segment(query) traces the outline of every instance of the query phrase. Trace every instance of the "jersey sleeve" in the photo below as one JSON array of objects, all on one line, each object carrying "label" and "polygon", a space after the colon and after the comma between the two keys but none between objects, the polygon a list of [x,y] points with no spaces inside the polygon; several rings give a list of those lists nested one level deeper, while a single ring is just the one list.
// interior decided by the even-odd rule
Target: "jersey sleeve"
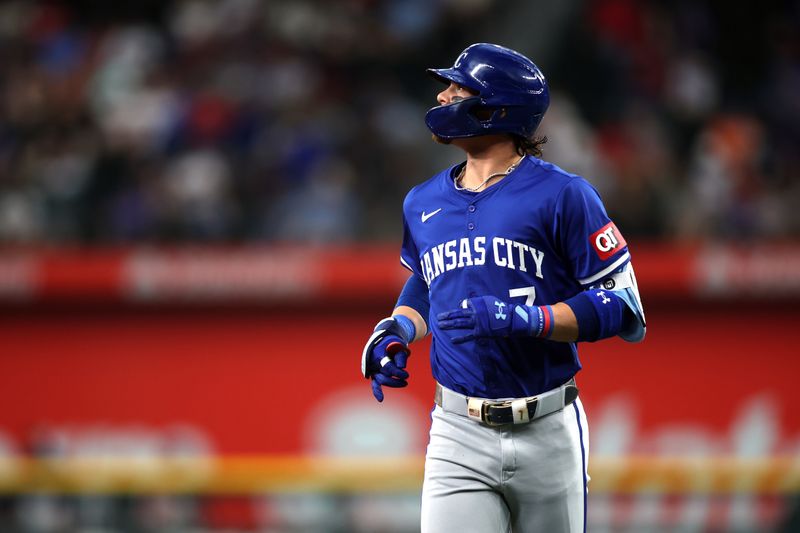
[{"label": "jersey sleeve", "polygon": [[610,219],[596,190],[583,178],[575,178],[566,184],[559,195],[555,207],[555,236],[564,257],[569,261],[574,279],[583,286],[588,286],[626,264],[630,259],[626,241],[616,226]]},{"label": "jersey sleeve", "polygon": [[412,235],[406,218],[404,213],[403,220],[403,229],[404,231],[400,259],[401,264],[421,279],[425,279],[421,271],[418,258],[419,258],[418,250]]}]

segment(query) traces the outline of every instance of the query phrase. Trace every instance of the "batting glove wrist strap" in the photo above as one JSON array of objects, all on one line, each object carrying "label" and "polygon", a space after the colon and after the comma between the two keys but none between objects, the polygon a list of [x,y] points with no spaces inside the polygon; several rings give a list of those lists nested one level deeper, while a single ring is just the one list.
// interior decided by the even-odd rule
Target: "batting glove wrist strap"
[{"label": "batting glove wrist strap", "polygon": [[547,305],[545,306],[521,306],[531,310],[531,315],[536,315],[536,321],[532,321],[531,335],[540,338],[549,338],[553,331],[555,323],[554,322],[554,316],[552,306]]}]

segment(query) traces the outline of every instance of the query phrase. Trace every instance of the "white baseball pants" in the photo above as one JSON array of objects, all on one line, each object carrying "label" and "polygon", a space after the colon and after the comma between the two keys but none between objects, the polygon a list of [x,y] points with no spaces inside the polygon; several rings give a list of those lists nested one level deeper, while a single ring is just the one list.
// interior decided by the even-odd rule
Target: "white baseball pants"
[{"label": "white baseball pants", "polygon": [[579,398],[563,409],[525,424],[490,427],[463,416],[444,411],[437,405],[433,411],[422,495],[421,533],[535,533],[584,532],[586,520],[588,433],[585,414]]}]

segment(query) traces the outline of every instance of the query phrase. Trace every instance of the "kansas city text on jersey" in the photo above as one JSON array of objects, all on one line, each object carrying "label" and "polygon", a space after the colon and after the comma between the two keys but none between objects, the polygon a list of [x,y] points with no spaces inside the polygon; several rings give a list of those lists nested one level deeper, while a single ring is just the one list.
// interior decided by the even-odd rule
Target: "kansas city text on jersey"
[{"label": "kansas city text on jersey", "polygon": [[543,279],[542,268],[544,253],[524,243],[501,237],[493,237],[488,244],[486,236],[478,236],[471,238],[466,237],[447,241],[434,246],[424,253],[420,260],[420,265],[426,281],[429,286],[434,279],[445,272],[470,266],[481,266],[486,264],[488,250],[489,259],[497,266],[525,272],[532,271],[536,277]]}]

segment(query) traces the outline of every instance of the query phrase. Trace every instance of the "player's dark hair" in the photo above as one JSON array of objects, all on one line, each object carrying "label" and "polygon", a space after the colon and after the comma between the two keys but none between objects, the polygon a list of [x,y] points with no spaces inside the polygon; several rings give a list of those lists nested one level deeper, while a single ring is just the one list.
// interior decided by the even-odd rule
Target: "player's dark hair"
[{"label": "player's dark hair", "polygon": [[531,155],[538,158],[542,158],[543,152],[542,147],[548,140],[547,136],[536,136],[528,138],[518,135],[512,135],[517,153],[521,156],[527,155]]}]

